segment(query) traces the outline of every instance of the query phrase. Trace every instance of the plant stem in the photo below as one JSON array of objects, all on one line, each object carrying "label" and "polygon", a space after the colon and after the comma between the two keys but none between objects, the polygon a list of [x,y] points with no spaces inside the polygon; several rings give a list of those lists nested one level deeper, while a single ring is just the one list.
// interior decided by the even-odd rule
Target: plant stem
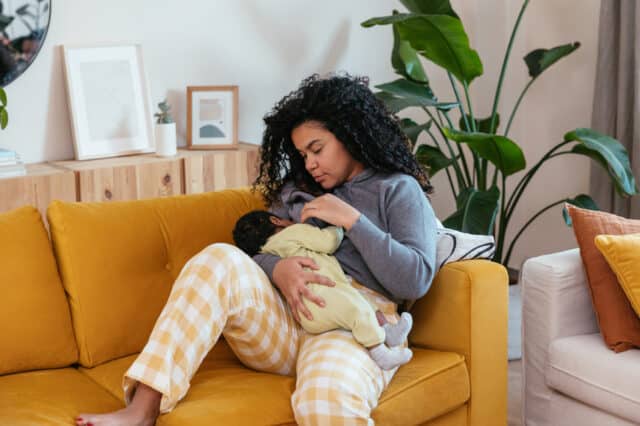
[{"label": "plant stem", "polygon": [[507,266],[511,256],[511,254],[516,242],[525,230],[535,219],[548,210],[556,206],[557,205],[567,201],[569,199],[562,199],[545,207],[537,213],[530,219],[525,224],[516,235],[511,242],[504,260],[504,262],[500,262],[505,266]]},{"label": "plant stem", "polygon": [[555,152],[563,146],[572,142],[573,141],[563,141],[555,146],[549,151],[525,174],[517,185],[509,199],[507,206],[507,222],[512,215],[519,200],[531,179],[541,166],[546,161],[553,157],[560,155],[559,153],[554,155]]},{"label": "plant stem", "polygon": [[[467,131],[469,132],[473,130],[472,129],[467,115],[465,111],[458,91],[457,86],[451,72],[447,72],[455,97]],[[473,176],[472,185],[474,185],[477,180],[478,176],[478,161],[479,159],[476,153],[472,150],[470,150],[472,154],[473,158]],[[450,127],[454,127],[451,123],[450,119],[448,118],[448,114],[444,113],[450,123]],[[467,167],[465,161],[465,168]]]},{"label": "plant stem", "polygon": [[525,94],[528,90],[529,88],[536,79],[537,78],[532,78],[527,84],[521,93],[517,101],[511,114],[507,125],[505,131],[504,136],[506,137],[508,134],[513,120],[515,116],[517,110]]},{"label": "plant stem", "polygon": [[447,72],[448,75],[458,106],[467,130],[468,132],[472,131],[472,128],[470,124],[466,113],[462,104],[461,99],[451,72]]},{"label": "plant stem", "polygon": [[529,0],[524,0],[523,4],[518,15],[516,22],[512,31],[503,62],[495,94],[491,117],[490,133],[494,133],[496,129],[496,114],[503,82],[509,58],[513,45],[514,40],[523,15],[526,8],[528,6]]},{"label": "plant stem", "polygon": [[[453,197],[454,197],[454,203],[455,201],[458,193],[455,188],[455,186],[451,177],[448,167],[444,169],[447,175],[451,189]],[[441,148],[437,140],[437,139],[429,129],[426,129],[427,134],[430,136],[437,148],[441,150]]]},{"label": "plant stem", "polygon": [[456,155],[453,150],[450,144],[448,139],[444,133],[441,126],[438,124],[433,115],[425,106],[423,109],[429,116],[433,121],[446,144],[450,155],[452,160],[452,165],[456,173],[456,177],[458,181],[459,190],[461,191],[465,188],[469,186],[465,181],[465,178],[456,159]]},{"label": "plant stem", "polygon": [[494,260],[500,260],[502,254],[502,250],[504,245],[504,241],[507,221],[505,204],[506,184],[506,176],[502,173],[502,188],[501,205],[499,223],[497,240],[496,251],[494,256]]},{"label": "plant stem", "polygon": [[464,80],[463,85],[466,99],[468,107],[469,114],[471,119],[471,123],[472,129],[475,133],[477,130],[477,128],[474,116],[469,93],[468,83]]},{"label": "plant stem", "polygon": [[[456,144],[456,146],[457,150],[462,162],[463,170],[468,181],[470,185],[472,184],[473,180],[469,171],[469,170],[465,155],[464,156],[463,148],[461,144]],[[450,128],[454,129],[454,126],[450,118],[446,112],[443,112],[444,115]]]}]

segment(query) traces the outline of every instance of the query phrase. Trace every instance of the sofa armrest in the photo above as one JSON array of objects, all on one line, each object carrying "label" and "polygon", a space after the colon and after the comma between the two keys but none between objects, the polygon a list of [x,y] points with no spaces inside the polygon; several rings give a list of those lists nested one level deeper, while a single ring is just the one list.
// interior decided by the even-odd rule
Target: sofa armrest
[{"label": "sofa armrest", "polygon": [[437,350],[457,352],[464,356],[470,379],[471,397],[468,404],[468,417],[470,425],[495,425],[507,423],[507,332],[508,279],[507,272],[502,265],[485,260],[470,260],[446,264],[438,273],[429,292],[413,306],[412,312],[414,319],[414,327],[409,337],[410,345]]},{"label": "sofa armrest", "polygon": [[557,338],[576,335],[597,333],[598,329],[592,305],[585,273],[578,248],[529,259],[524,263],[521,276],[522,298],[523,386],[522,390],[523,418],[527,419],[527,425],[549,425],[548,415],[551,392],[545,381],[545,371],[550,343]]}]

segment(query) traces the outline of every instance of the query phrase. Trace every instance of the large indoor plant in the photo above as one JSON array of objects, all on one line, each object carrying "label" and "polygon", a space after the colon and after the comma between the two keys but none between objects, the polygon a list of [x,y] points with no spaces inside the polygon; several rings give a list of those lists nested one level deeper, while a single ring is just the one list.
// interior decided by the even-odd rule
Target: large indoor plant
[{"label": "large indoor plant", "polygon": [[[513,120],[523,97],[533,82],[549,67],[578,48],[580,43],[567,44],[548,49],[536,49],[524,57],[531,78],[515,104],[505,126],[500,129],[500,118],[497,109],[507,66],[515,37],[529,0],[523,2],[509,41],[500,72],[491,115],[481,120],[474,115],[468,87],[483,72],[483,65],[476,51],[472,49],[460,19],[451,6],[449,0],[399,0],[410,11],[369,19],[361,24],[365,27],[380,25],[392,25],[394,41],[390,62],[400,79],[376,86],[381,91],[376,94],[394,112],[398,113],[406,108],[417,107],[425,111],[425,122],[419,123],[406,117],[400,121],[413,145],[417,158],[432,176],[442,171],[446,173],[456,201],[456,211],[443,221],[445,226],[468,233],[494,235],[496,240],[495,261],[508,265],[515,244],[527,227],[544,212],[561,203],[568,202],[584,208],[597,209],[596,203],[586,194],[554,201],[538,211],[522,227],[509,242],[505,241],[510,220],[530,181],[546,161],[562,155],[573,154],[588,156],[605,167],[620,196],[636,195],[637,190],[626,150],[617,140],[590,129],[580,128],[566,132],[562,141],[553,147],[523,174],[519,182],[513,187],[506,186],[509,176],[526,169],[525,157],[517,143],[508,137]],[[433,91],[421,62],[422,57],[443,68],[448,74],[455,98],[452,102],[439,102]],[[418,136],[425,131],[430,142],[417,144]],[[461,119],[455,124],[451,116],[454,109],[459,111]],[[570,223],[565,213],[565,220]]]}]

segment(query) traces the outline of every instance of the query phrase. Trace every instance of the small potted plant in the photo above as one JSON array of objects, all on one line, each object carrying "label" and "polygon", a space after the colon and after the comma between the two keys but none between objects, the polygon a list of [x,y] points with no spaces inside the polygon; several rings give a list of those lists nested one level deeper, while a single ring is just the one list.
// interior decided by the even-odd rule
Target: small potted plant
[{"label": "small potted plant", "polygon": [[176,125],[170,113],[171,108],[166,99],[158,104],[159,112],[155,113],[156,121],[155,131],[156,153],[159,156],[175,156],[177,151],[176,134]]}]

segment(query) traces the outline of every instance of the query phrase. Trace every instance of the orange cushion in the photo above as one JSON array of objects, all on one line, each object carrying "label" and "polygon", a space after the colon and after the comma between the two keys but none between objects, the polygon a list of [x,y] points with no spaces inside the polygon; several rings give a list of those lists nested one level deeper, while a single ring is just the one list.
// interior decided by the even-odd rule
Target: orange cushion
[{"label": "orange cushion", "polygon": [[583,209],[567,204],[566,206],[572,219],[574,232],[580,248],[581,257],[586,271],[594,308],[597,318],[601,333],[608,347],[616,352],[621,352],[636,347],[640,347],[640,319],[633,310],[615,275],[602,254],[595,245],[595,237],[601,234],[620,235],[640,232],[640,220],[632,220],[608,213]]},{"label": "orange cushion", "polygon": [[187,260],[213,242],[232,242],[232,230],[236,220],[247,211],[263,206],[262,199],[246,190],[227,190],[212,193],[136,201],[104,203],[73,203],[54,201],[48,209],[48,217],[62,279],[69,297],[81,366],[92,367],[103,362],[139,352],[145,343],[168,297],[171,287]]},{"label": "orange cushion", "polygon": [[68,366],[77,360],[77,350],[72,328],[69,308],[57,270],[55,261],[47,233],[39,213],[34,207],[29,206],[0,214],[0,298],[0,374],[30,370]]}]

